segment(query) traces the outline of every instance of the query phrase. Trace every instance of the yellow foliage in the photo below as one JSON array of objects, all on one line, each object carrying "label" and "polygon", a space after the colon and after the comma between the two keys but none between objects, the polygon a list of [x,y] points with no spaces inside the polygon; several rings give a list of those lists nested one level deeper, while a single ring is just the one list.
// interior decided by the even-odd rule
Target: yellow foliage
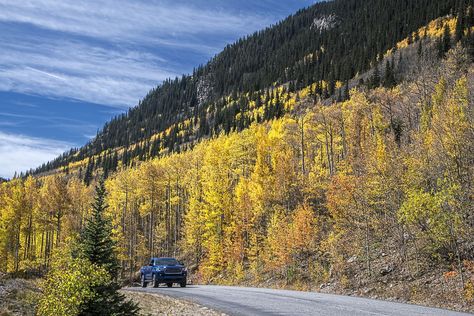
[{"label": "yellow foliage", "polygon": [[56,252],[53,259],[51,269],[42,285],[44,295],[40,300],[37,313],[42,316],[54,316],[79,315],[81,311],[81,305],[85,303],[94,296],[93,288],[98,285],[106,283],[110,278],[106,270],[98,266],[91,264],[88,260],[72,257],[70,253],[70,249],[66,249]]},{"label": "yellow foliage", "polygon": [[[424,37],[425,35],[429,38],[436,39],[442,37],[444,30],[445,25],[448,25],[453,35],[456,29],[457,17],[445,17],[443,18],[439,18],[430,22],[428,25],[420,28],[415,32],[412,33],[412,38],[416,38],[415,37],[417,33],[419,37]],[[408,37],[403,40],[397,43],[396,46],[397,49],[402,49],[408,47],[409,40]],[[384,57],[389,57],[392,53],[392,48],[384,54]]]},{"label": "yellow foliage", "polygon": [[464,296],[467,302],[473,303],[474,301],[474,280],[468,280],[465,285],[464,292]]},{"label": "yellow foliage", "polygon": [[[355,256],[359,267],[369,271],[374,258],[383,251],[400,251],[401,246],[407,249],[407,261],[414,252],[428,260],[445,252],[454,259],[453,240],[472,240],[472,230],[465,220],[472,205],[472,104],[469,93],[471,76],[460,75],[453,79],[447,72],[445,79],[430,87],[434,92],[422,106],[413,92],[415,85],[399,87],[390,91],[382,88],[368,92],[352,90],[350,100],[329,106],[318,104],[269,122],[254,124],[242,133],[233,132],[203,141],[184,153],[172,154],[141,163],[132,168],[121,168],[107,179],[107,215],[111,218],[124,278],[133,279],[135,271],[151,256],[175,256],[184,260],[199,281],[217,283],[244,282],[249,275],[257,280],[275,276],[288,282],[325,281],[334,278],[349,287],[348,260]],[[78,234],[90,208],[92,190],[72,176],[55,175],[34,179],[16,180],[0,185],[0,270],[14,271],[40,265],[51,260],[51,251],[70,237]],[[260,107],[252,103],[250,111],[237,114],[236,118],[264,116],[266,107],[275,105],[277,91],[287,111],[305,102],[314,85],[295,93],[283,93],[283,86],[274,87],[273,99],[263,91]],[[177,125],[179,136],[193,124],[190,120]],[[225,107],[249,95],[238,95],[237,100],[225,99]],[[86,159],[71,166],[88,164]]]}]

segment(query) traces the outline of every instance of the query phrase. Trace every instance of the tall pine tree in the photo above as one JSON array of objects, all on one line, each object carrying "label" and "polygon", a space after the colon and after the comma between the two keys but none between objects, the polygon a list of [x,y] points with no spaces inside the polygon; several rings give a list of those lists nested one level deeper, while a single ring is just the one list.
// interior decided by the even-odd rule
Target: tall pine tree
[{"label": "tall pine tree", "polygon": [[385,87],[390,88],[394,87],[396,85],[396,81],[393,68],[393,63],[392,65],[388,59],[386,62],[386,64],[384,76],[384,81],[383,83]]},{"label": "tall pine tree", "polygon": [[127,301],[124,295],[119,293],[120,285],[116,282],[116,278],[119,268],[118,261],[115,252],[115,243],[112,238],[112,232],[111,225],[104,213],[107,207],[105,202],[106,194],[105,184],[102,178],[96,187],[96,194],[92,215],[90,219],[85,227],[80,239],[80,249],[81,255],[92,263],[102,267],[109,272],[110,276],[108,282],[100,284],[92,289],[95,293],[94,297],[85,304],[80,315],[92,315],[113,316],[138,315],[139,310],[136,304],[131,301]]},{"label": "tall pine tree", "polygon": [[370,78],[369,88],[376,88],[380,86],[381,80],[380,72],[378,62],[375,65],[375,66],[371,79]]},{"label": "tall pine tree", "polygon": [[465,5],[464,1],[461,1],[459,5],[457,20],[455,31],[455,41],[456,43],[462,39],[464,35],[465,21],[465,9],[464,5]]},{"label": "tall pine tree", "polygon": [[443,35],[438,44],[438,56],[441,58],[445,56],[447,52],[451,49],[451,31],[449,25],[445,24]]}]

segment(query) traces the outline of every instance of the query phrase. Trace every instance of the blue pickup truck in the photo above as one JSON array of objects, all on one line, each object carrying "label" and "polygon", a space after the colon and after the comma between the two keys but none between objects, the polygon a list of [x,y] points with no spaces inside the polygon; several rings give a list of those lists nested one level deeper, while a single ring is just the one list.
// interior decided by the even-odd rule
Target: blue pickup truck
[{"label": "blue pickup truck", "polygon": [[141,287],[146,287],[150,281],[154,287],[158,287],[160,283],[161,284],[165,284],[169,287],[172,287],[173,283],[178,283],[182,287],[186,287],[187,279],[187,271],[186,267],[174,258],[151,258],[150,262],[148,266],[144,266],[140,269],[141,279]]}]

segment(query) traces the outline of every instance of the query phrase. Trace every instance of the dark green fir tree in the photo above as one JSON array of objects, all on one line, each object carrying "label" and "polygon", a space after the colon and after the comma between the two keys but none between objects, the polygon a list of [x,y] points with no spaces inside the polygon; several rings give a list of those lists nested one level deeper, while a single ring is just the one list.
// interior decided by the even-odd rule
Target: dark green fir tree
[{"label": "dark green fir tree", "polygon": [[347,80],[344,87],[343,101],[349,100],[350,98],[349,85],[349,81]]},{"label": "dark green fir tree", "polygon": [[370,82],[369,88],[376,88],[380,86],[381,80],[380,72],[378,63],[376,63]]},{"label": "dark green fir tree", "polygon": [[384,81],[383,83],[385,87],[390,88],[394,87],[396,85],[396,81],[393,68],[393,63],[392,65],[388,59],[386,62],[386,64],[384,76]]},{"label": "dark green fir tree", "polygon": [[438,55],[440,58],[444,57],[451,47],[451,31],[449,25],[446,24],[444,28],[444,30],[443,35],[438,44]]},{"label": "dark green fir tree", "polygon": [[107,207],[105,200],[106,196],[106,191],[104,181],[102,178],[96,187],[96,194],[92,215],[82,233],[80,240],[80,249],[81,255],[88,259],[92,263],[104,268],[110,275],[109,281],[92,288],[96,295],[84,305],[80,315],[86,316],[113,316],[138,315],[139,309],[135,303],[126,299],[124,295],[118,292],[120,285],[116,282],[116,278],[119,268],[118,261],[115,252],[115,243],[112,238],[112,230],[110,222],[104,213]]},{"label": "dark green fir tree", "polygon": [[459,11],[458,9],[457,21],[455,31],[455,41],[456,43],[462,39],[464,35],[465,21],[465,12],[464,1],[461,1],[460,4]]}]

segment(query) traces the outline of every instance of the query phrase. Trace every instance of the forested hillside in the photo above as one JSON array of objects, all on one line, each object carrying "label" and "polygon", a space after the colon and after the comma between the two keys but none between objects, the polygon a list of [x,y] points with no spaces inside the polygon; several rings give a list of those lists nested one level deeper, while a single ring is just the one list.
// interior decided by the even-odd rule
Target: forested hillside
[{"label": "forested hillside", "polygon": [[[319,103],[304,106],[305,110],[263,123],[253,124],[246,130],[203,141],[190,150],[145,162],[136,168],[124,168],[110,176],[107,182],[107,213],[112,222],[123,278],[133,280],[139,267],[151,256],[175,256],[187,262],[194,280],[201,282],[263,284],[281,286],[393,298],[406,301],[457,308],[473,311],[474,285],[474,205],[473,201],[474,149],[474,66],[466,49],[457,44],[441,61],[432,48],[423,49],[413,68],[412,79],[393,88],[380,88],[364,91],[352,90],[348,100],[327,107]],[[44,273],[54,262],[52,255],[78,237],[91,213],[92,189],[76,177],[57,174],[39,178],[15,179],[0,186],[0,270],[20,274]]]},{"label": "forested hillside", "polygon": [[[207,64],[196,68],[193,74],[174,79],[170,79],[151,91],[137,106],[108,122],[93,140],[80,149],[74,149],[37,169],[36,174],[62,168],[66,169],[77,168],[87,183],[93,170],[99,168],[114,171],[119,164],[130,165],[136,160],[146,160],[168,152],[177,152],[192,146],[201,139],[233,131],[240,131],[254,123],[282,116],[285,110],[281,105],[284,101],[284,94],[314,84],[314,91],[310,92],[323,100],[334,95],[340,100],[347,97],[349,80],[375,66],[383,68],[387,65],[378,65],[382,56],[397,43],[409,35],[416,40],[421,34],[412,36],[413,32],[437,17],[462,12],[461,28],[472,21],[472,11],[467,11],[466,1],[450,0],[366,0],[336,0],[317,4],[302,10],[273,26],[242,39],[227,47]],[[276,96],[269,95],[269,89],[284,87]]]},{"label": "forested hillside", "polygon": [[[138,107],[108,124],[95,140],[78,152],[74,151],[38,171],[45,171],[69,163],[66,168],[34,176],[21,177],[0,184],[0,271],[19,276],[43,276],[49,271],[45,297],[53,301],[64,270],[71,269],[82,283],[66,282],[65,287],[73,293],[93,284],[91,271],[95,271],[98,279],[118,273],[121,279],[132,283],[140,266],[151,256],[174,256],[186,262],[194,282],[285,287],[367,296],[474,311],[474,39],[473,3],[465,1],[368,1],[336,0],[303,10],[282,23],[236,43],[188,77],[164,83],[145,98]],[[114,253],[106,246],[109,257],[118,254],[119,268],[108,274],[77,257],[78,240],[83,242],[85,227],[96,219],[96,234],[106,230],[107,245],[117,245]],[[295,68],[293,62],[310,51],[312,40],[303,45],[305,36],[321,40],[320,57],[332,49],[340,55],[329,62],[314,55]],[[252,62],[231,64],[252,50],[261,64]],[[345,73],[345,52],[353,52],[354,72]],[[341,71],[335,77],[322,77],[322,64]],[[284,72],[273,66],[286,50],[288,61]],[[345,32],[361,40],[351,47]],[[359,14],[359,19],[351,18],[345,7]],[[454,13],[427,21],[441,12]],[[282,35],[286,44],[271,40]],[[92,186],[99,183],[95,200]],[[366,34],[355,32],[361,24]],[[106,174],[105,189],[99,180]],[[167,143],[174,152],[164,150]],[[193,107],[186,101],[196,99]],[[296,77],[304,73],[308,80]]]}]

